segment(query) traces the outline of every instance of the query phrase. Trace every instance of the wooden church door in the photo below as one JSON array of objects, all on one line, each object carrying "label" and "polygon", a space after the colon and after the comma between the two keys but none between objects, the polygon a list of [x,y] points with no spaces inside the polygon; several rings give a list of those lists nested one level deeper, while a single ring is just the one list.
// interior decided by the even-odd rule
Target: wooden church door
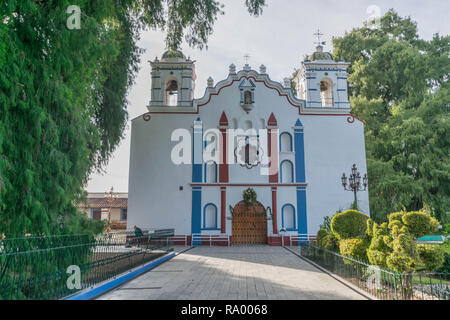
[{"label": "wooden church door", "polygon": [[266,210],[259,201],[252,206],[248,206],[244,201],[240,201],[235,207],[233,211],[232,230],[232,244],[268,244],[267,233],[267,227]]}]

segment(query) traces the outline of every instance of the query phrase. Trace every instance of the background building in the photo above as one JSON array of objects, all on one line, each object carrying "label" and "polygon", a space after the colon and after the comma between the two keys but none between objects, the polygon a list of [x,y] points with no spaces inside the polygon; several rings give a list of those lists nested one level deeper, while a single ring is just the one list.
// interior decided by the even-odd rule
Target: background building
[{"label": "background building", "polygon": [[[82,203],[77,206],[81,212],[85,213],[88,218],[95,220],[101,220],[108,221],[109,218],[111,222],[111,228],[114,230],[123,230],[127,228],[128,202],[128,193],[116,193],[117,197],[111,200],[105,197],[105,193],[88,193],[87,199],[86,203]],[[110,218],[109,215],[109,210],[110,212]]]}]

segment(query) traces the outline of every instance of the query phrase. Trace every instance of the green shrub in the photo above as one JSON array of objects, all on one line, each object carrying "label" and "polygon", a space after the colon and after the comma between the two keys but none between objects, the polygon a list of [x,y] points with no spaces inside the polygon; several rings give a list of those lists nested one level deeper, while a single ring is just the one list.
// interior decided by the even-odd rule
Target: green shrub
[{"label": "green shrub", "polygon": [[444,260],[443,265],[435,272],[441,273],[445,273],[447,279],[450,279],[450,254],[447,252],[445,252],[444,256]]},{"label": "green shrub", "polygon": [[347,210],[347,211],[340,213],[335,214],[331,220],[331,229],[333,233],[339,240],[357,238],[365,235],[366,229],[366,221],[370,218],[361,212],[354,210]]},{"label": "green shrub", "polygon": [[331,230],[331,218],[328,216],[327,216],[323,218],[323,222],[320,226],[319,225],[320,229],[324,229],[328,232],[332,231]]},{"label": "green shrub", "polygon": [[398,221],[402,222],[402,216],[406,213],[402,211],[403,212],[398,212],[392,213],[388,215],[388,221],[390,222],[394,221]]},{"label": "green shrub", "polygon": [[367,256],[366,252],[369,246],[369,243],[367,239],[353,238],[355,239],[344,239],[340,240],[339,245],[339,249],[341,254],[361,261],[367,261]]},{"label": "green shrub", "polygon": [[417,252],[417,246],[415,240],[412,235],[407,232],[406,228],[403,227],[400,231],[394,228],[393,240],[391,245],[393,252],[386,258],[386,263],[389,268],[395,271],[400,273],[413,271],[416,267],[420,260],[419,256]]},{"label": "green shrub", "polygon": [[257,195],[255,190],[251,188],[247,188],[243,193],[243,198],[245,202],[248,206],[251,206],[256,203],[257,199]]},{"label": "green shrub", "polygon": [[403,224],[407,227],[409,232],[415,237],[418,238],[428,234],[434,232],[438,229],[439,223],[436,219],[429,214],[425,212],[421,211],[415,211],[406,213],[402,216],[402,220]]},{"label": "green shrub", "polygon": [[442,233],[445,237],[446,236],[450,234],[450,224],[448,223],[444,225],[443,224]]},{"label": "green shrub", "polygon": [[390,221],[388,226],[389,228],[389,229],[393,230],[394,228],[398,228],[399,231],[403,226],[404,226],[402,222],[398,220],[392,220],[394,221]]},{"label": "green shrub", "polygon": [[368,219],[366,222],[366,234],[370,237],[374,236],[373,235],[373,229],[375,224],[376,224],[372,219]]},{"label": "green shrub", "polygon": [[412,258],[416,258],[417,256],[417,246],[415,242],[415,240],[410,234],[406,233],[401,233],[395,238],[394,239],[392,243],[392,247],[393,251],[397,251],[403,253],[412,257]]},{"label": "green shrub", "polygon": [[386,267],[387,265],[387,259],[389,255],[390,254],[382,251],[381,251],[370,249],[368,249],[367,252],[368,262],[369,260],[370,264],[382,267]]},{"label": "green shrub", "polygon": [[397,252],[393,252],[386,260],[388,268],[395,271],[400,273],[413,271],[416,265],[416,262],[409,256],[408,255]]},{"label": "green shrub", "polygon": [[387,257],[391,254],[392,250],[390,247],[392,240],[389,234],[387,223],[384,223],[380,225],[373,223],[372,232],[372,239],[369,247],[367,251],[367,254],[369,262],[374,265],[385,267],[387,266]]},{"label": "green shrub", "polygon": [[328,234],[327,230],[322,228],[320,228],[316,236],[316,240],[319,245],[322,246],[321,243],[324,237],[326,237]]},{"label": "green shrub", "polygon": [[427,271],[434,271],[438,269],[443,266],[444,262],[445,256],[444,248],[438,245],[420,244],[417,247],[417,248],[420,259],[424,266]]},{"label": "green shrub", "polygon": [[328,250],[338,252],[339,250],[339,241],[332,233],[328,233],[326,237],[325,236],[322,243],[322,247]]}]

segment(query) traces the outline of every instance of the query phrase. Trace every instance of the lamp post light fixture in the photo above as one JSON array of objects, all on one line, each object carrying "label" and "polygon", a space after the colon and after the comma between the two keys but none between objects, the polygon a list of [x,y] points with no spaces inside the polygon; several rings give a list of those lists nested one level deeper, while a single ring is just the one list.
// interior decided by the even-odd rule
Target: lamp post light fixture
[{"label": "lamp post light fixture", "polygon": [[357,168],[356,164],[354,164],[351,169],[351,172],[349,177],[347,178],[346,174],[344,172],[341,178],[342,184],[344,188],[346,191],[350,191],[354,193],[354,197],[355,205],[357,202],[357,192],[360,191],[366,191],[368,186],[368,177],[367,172],[362,179],[362,184],[361,181],[361,175]]},{"label": "lamp post light fixture", "polygon": [[111,223],[111,213],[113,204],[115,200],[119,198],[119,194],[114,192],[114,190],[112,186],[109,192],[105,192],[104,197],[106,199],[107,199],[109,207],[108,210],[108,227]]}]

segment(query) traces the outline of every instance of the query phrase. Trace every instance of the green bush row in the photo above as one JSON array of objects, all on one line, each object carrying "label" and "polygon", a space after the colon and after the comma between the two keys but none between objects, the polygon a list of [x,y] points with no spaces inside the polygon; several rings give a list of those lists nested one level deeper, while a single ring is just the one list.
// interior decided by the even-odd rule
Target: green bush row
[{"label": "green bush row", "polygon": [[418,270],[434,271],[438,270],[442,271],[443,266],[448,266],[449,262],[443,247],[434,245],[416,245],[417,238],[436,231],[439,225],[438,221],[425,211],[397,212],[388,215],[388,221],[379,225],[363,213],[356,210],[348,210],[337,213],[332,217],[329,230],[321,228],[317,235],[318,245],[330,250],[338,251],[343,255],[375,265],[403,273]]}]

